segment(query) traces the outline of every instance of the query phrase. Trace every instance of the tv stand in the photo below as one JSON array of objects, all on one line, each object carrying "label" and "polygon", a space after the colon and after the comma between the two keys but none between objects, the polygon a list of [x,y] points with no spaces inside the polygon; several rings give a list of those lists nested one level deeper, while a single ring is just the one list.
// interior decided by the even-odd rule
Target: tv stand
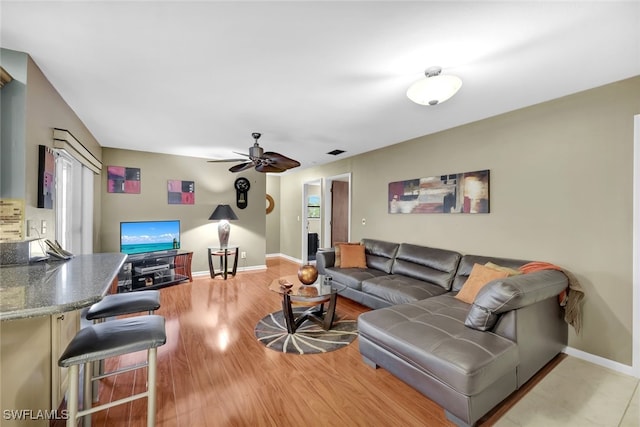
[{"label": "tv stand", "polygon": [[117,293],[125,292],[138,291],[148,289],[157,289],[186,281],[193,281],[191,270],[191,263],[193,252],[174,250],[170,251],[154,252],[150,253],[130,255],[125,262],[118,276]]}]

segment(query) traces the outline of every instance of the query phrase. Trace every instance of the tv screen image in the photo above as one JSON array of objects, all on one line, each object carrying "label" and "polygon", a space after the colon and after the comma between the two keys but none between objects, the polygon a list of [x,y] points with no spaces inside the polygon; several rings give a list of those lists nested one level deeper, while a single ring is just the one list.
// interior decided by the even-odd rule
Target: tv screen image
[{"label": "tv screen image", "polygon": [[134,254],[163,251],[171,250],[180,248],[180,220],[169,220],[165,221],[152,221],[120,222],[120,252],[127,254]]}]

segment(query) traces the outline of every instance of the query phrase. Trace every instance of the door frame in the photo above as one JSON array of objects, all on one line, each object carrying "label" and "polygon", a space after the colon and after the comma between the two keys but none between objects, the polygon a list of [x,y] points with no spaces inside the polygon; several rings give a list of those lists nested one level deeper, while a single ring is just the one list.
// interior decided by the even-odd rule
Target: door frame
[{"label": "door frame", "polygon": [[633,179],[633,242],[632,244],[633,248],[632,297],[633,301],[632,312],[632,358],[631,375],[640,378],[640,328],[637,326],[640,325],[640,218],[640,115],[634,115],[634,156]]},{"label": "door frame", "polygon": [[[301,225],[301,256],[302,264],[309,264],[308,253],[308,233],[307,200],[309,193],[309,186],[319,186],[320,191],[320,223],[322,224],[324,213],[322,207],[325,200],[323,188],[323,178],[316,178],[308,181],[304,181],[302,187],[302,194]],[[321,225],[320,236],[320,241],[322,241],[324,233]]]},{"label": "door frame", "polygon": [[346,181],[348,184],[348,207],[347,230],[348,240],[351,241],[351,233],[352,197],[352,187],[351,172],[332,176],[324,178],[324,187],[323,191],[324,207],[322,216],[323,220],[323,235],[321,247],[331,247],[331,221],[332,205],[331,190],[333,181]]}]

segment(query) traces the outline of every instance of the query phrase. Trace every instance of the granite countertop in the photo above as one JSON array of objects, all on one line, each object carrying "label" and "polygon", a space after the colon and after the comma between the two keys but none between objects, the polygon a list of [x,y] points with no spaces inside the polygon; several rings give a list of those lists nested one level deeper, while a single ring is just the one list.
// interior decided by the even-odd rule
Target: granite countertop
[{"label": "granite countertop", "polygon": [[100,253],[98,254],[78,255],[67,261],[53,261],[24,265],[6,266],[0,267],[0,321],[51,315],[79,309],[90,305],[98,301],[106,294],[126,259],[126,255],[119,253]]}]

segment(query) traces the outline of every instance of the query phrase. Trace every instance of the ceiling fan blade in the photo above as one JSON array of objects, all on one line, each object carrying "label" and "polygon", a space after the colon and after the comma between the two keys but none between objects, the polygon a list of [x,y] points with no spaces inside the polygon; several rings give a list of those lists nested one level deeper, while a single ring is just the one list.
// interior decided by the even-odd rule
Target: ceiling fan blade
[{"label": "ceiling fan blade", "polygon": [[265,152],[262,157],[262,159],[266,159],[271,163],[282,169],[289,169],[294,168],[300,166],[299,162],[295,160],[278,153],[272,152]]},{"label": "ceiling fan blade", "polygon": [[239,172],[250,168],[254,166],[254,163],[252,162],[245,162],[247,163],[243,163],[233,166],[230,168],[229,169],[230,172]]},{"label": "ceiling fan blade", "polygon": [[222,159],[208,160],[207,162],[213,163],[230,162],[246,161],[247,160],[243,158],[241,159]]},{"label": "ceiling fan blade", "polygon": [[256,171],[264,173],[279,173],[283,172],[287,170],[287,168],[282,168],[273,164],[272,164],[261,163],[256,166]]},{"label": "ceiling fan blade", "polygon": [[[251,157],[251,155],[249,154],[237,152],[233,151],[234,155],[235,154],[241,155],[247,157]],[[245,159],[240,159],[243,160]]]}]

